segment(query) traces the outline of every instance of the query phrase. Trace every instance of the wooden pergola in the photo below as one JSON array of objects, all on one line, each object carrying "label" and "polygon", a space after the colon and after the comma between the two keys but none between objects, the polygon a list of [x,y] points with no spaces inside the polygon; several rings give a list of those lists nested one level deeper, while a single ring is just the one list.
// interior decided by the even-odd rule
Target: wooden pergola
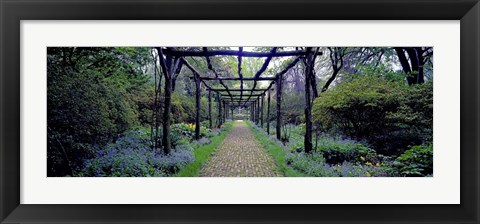
[{"label": "wooden pergola", "polygon": [[[306,121],[305,144],[305,151],[308,152],[312,147],[311,99],[310,88],[314,79],[314,68],[313,61],[314,55],[321,55],[317,48],[306,47],[305,50],[285,51],[278,51],[278,47],[272,47],[269,52],[251,52],[243,51],[242,46],[237,50],[210,50],[204,46],[201,51],[187,50],[177,50],[173,48],[168,48],[156,47],[159,57],[161,68],[165,78],[165,103],[163,118],[163,149],[167,154],[171,148],[170,139],[171,107],[172,85],[172,78],[175,73],[184,66],[188,68],[193,74],[193,78],[195,82],[196,98],[195,138],[200,139],[200,108],[201,84],[203,84],[208,92],[208,111],[209,127],[212,128],[212,97],[216,97],[218,108],[218,125],[221,126],[229,116],[229,111],[233,120],[233,112],[235,108],[248,108],[250,113],[250,120],[263,128],[265,122],[268,135],[270,133],[270,113],[271,91],[276,90],[276,138],[281,140],[281,116],[282,84],[283,76],[301,60],[305,63],[305,84],[306,98],[305,117]],[[221,75],[213,66],[209,58],[214,56],[236,56],[238,60],[238,77],[226,77]],[[296,57],[285,68],[272,77],[268,77],[262,76],[273,57]],[[266,58],[263,64],[253,77],[243,77],[242,70],[242,58],[247,57]],[[209,71],[213,73],[214,77],[207,76],[201,73],[184,58],[187,57],[194,57],[205,58]],[[225,83],[229,81],[240,81],[240,88],[234,89],[228,87]],[[268,88],[257,88],[258,81],[270,81]],[[212,88],[210,81],[218,81],[223,88]],[[244,88],[244,82],[253,82],[253,88]],[[264,114],[265,98],[267,102],[266,120]]]}]

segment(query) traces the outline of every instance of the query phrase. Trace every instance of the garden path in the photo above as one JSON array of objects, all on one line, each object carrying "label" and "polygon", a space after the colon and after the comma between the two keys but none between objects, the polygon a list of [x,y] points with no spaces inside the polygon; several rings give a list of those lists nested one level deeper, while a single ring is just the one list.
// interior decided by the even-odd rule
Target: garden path
[{"label": "garden path", "polygon": [[202,166],[201,175],[207,177],[273,177],[280,176],[273,159],[265,150],[255,137],[250,129],[244,121],[234,121],[234,123],[231,131],[221,144],[218,147],[211,159]]}]

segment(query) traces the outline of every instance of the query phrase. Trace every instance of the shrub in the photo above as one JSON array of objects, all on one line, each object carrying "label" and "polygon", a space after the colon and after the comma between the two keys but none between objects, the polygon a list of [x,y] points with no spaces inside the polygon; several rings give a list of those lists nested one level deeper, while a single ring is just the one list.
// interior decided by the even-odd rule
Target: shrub
[{"label": "shrub", "polygon": [[433,174],[433,148],[431,144],[429,145],[424,145],[414,146],[410,149],[406,151],[397,158],[395,160],[392,167],[394,171],[398,172],[400,175],[407,176],[428,176]]},{"label": "shrub", "polygon": [[356,162],[363,163],[367,162],[374,163],[378,162],[377,154],[374,150],[355,141],[343,140],[338,141],[332,140],[323,139],[318,145],[317,150],[322,153],[327,163],[332,164],[340,164],[346,161],[356,163]]},{"label": "shrub", "polygon": [[332,89],[323,93],[315,100],[312,112],[315,126],[330,133],[339,133],[355,140],[367,141],[376,151],[388,155],[397,155],[409,146],[427,143],[432,139],[433,98],[432,83],[427,83],[420,85],[408,86],[399,82],[393,82],[377,76],[364,76],[340,83]]},{"label": "shrub", "polygon": [[355,138],[362,138],[373,133],[377,133],[383,126],[386,115],[385,112],[394,110],[398,105],[398,100],[399,86],[397,83],[389,82],[381,78],[367,76],[354,79],[349,82],[342,82],[332,90],[325,92],[315,100],[313,111],[314,120],[325,125],[329,129],[338,129],[348,136]]}]

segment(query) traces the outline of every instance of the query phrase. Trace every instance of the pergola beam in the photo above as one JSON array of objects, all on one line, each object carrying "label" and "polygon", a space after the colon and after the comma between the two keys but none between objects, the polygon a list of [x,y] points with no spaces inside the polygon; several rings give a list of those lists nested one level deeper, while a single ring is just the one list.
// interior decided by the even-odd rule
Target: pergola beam
[{"label": "pergola beam", "polygon": [[[242,92],[249,91],[266,91],[269,89],[267,88],[262,88],[258,89],[229,89],[230,92],[240,92],[244,91]],[[208,88],[208,90],[214,91],[218,91],[222,92],[223,91],[227,91],[226,89],[212,88]]]},{"label": "pergola beam", "polygon": [[275,77],[265,77],[253,78],[255,77],[243,78],[241,79],[237,77],[199,77],[203,80],[207,80],[208,81],[212,80],[215,81],[215,80],[222,81],[253,81],[270,81],[275,80]]},{"label": "pergola beam", "polygon": [[[305,51],[301,50],[292,51],[268,52],[249,52],[237,50],[216,50],[210,51],[204,52],[206,51],[183,50],[170,50],[169,53],[174,56],[183,57],[200,57],[223,56],[230,56],[253,57],[280,57],[299,56],[303,56],[307,54]],[[321,55],[321,52],[318,53]]]},{"label": "pergola beam", "polygon": [[[237,97],[241,97],[241,95],[235,95],[231,94],[233,95],[221,94],[222,97],[232,97],[230,98]],[[264,94],[262,93],[258,94],[251,94],[251,96],[261,96]]]}]

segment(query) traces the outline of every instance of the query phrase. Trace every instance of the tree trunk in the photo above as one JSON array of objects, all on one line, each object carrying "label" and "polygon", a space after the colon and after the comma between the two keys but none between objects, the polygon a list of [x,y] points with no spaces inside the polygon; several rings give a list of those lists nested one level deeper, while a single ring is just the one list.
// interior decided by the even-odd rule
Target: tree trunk
[{"label": "tree trunk", "polygon": [[[423,68],[424,64],[423,49],[420,47],[408,47],[404,48],[400,47],[394,47],[404,72],[407,76],[407,81],[408,85],[424,83],[424,70]],[[406,57],[405,52],[407,53],[409,58]]]},{"label": "tree trunk", "polygon": [[311,81],[311,86],[313,94],[314,99],[318,97],[319,96],[317,86],[316,78],[315,73],[313,76],[312,74]]},{"label": "tree trunk", "polygon": [[282,122],[281,115],[281,103],[282,85],[282,77],[279,77],[276,82],[276,105],[277,112],[276,119],[276,136],[278,140],[281,140],[281,120]]}]

